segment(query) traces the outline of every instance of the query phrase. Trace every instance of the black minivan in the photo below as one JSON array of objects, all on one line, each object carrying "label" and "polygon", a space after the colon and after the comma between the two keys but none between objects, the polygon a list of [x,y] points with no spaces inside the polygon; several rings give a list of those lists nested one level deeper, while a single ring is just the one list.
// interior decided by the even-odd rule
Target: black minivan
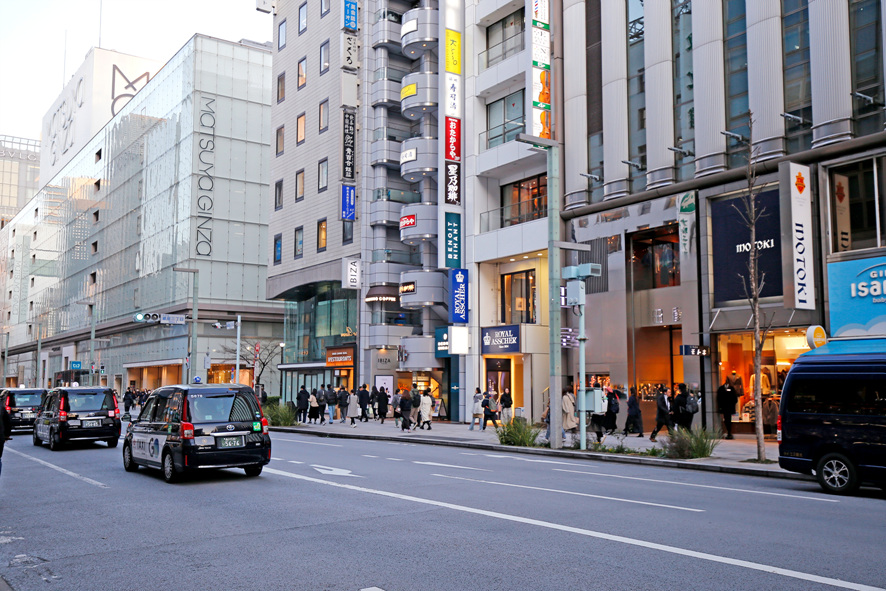
[{"label": "black minivan", "polygon": [[136,471],[139,465],[162,468],[164,479],[168,482],[177,481],[182,473],[203,468],[243,468],[247,476],[258,476],[271,457],[271,443],[267,421],[253,390],[247,386],[233,384],[168,385],[154,390],[144,404],[138,417],[129,424],[123,446],[123,464],[126,471]]},{"label": "black minivan", "polygon": [[79,440],[96,440],[105,441],[110,448],[117,446],[121,430],[120,413],[116,396],[111,389],[103,387],[59,387],[48,392],[36,415],[33,433],[33,445],[38,446],[47,441],[51,450],[57,451],[67,442]]},{"label": "black minivan", "polygon": [[46,389],[12,388],[0,391],[0,400],[5,400],[6,411],[10,418],[13,429],[28,429],[33,428],[37,412],[47,392]]},{"label": "black minivan", "polygon": [[800,355],[790,370],[784,385],[778,421],[779,465],[786,470],[815,475],[824,491],[840,494],[852,493],[862,483],[870,483],[886,488],[886,338],[848,341],[832,341],[821,347]]}]

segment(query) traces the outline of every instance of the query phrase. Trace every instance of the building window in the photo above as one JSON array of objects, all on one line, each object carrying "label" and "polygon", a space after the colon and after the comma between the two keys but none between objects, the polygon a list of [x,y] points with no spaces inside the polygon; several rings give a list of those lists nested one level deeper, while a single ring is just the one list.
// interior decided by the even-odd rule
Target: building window
[{"label": "building window", "polygon": [[303,4],[299,6],[298,13],[298,21],[299,35],[305,32],[307,27],[307,3],[303,3]]},{"label": "building window", "polygon": [[276,153],[279,157],[284,151],[284,126],[279,126],[276,131]]},{"label": "building window", "polygon": [[282,259],[282,234],[277,234],[274,236],[273,249],[273,264],[276,265],[280,264]]},{"label": "building window", "polygon": [[304,169],[303,169],[296,172],[296,187],[295,198],[296,202],[303,200],[305,195],[305,173]]},{"label": "building window", "polygon": [[349,244],[353,242],[354,234],[354,222],[349,220],[344,220],[342,223],[342,244]]},{"label": "building window", "polygon": [[[724,35],[726,102],[726,130],[745,138],[749,137],[748,117],[749,113],[745,0],[724,0],[724,14],[725,28]],[[748,144],[739,138],[727,137],[727,159],[729,168],[745,166],[747,161]]]},{"label": "building window", "polygon": [[275,210],[280,210],[283,206],[283,180],[278,180],[275,184]]},{"label": "building window", "polygon": [[278,28],[278,50],[282,50],[286,45],[286,21],[285,19],[279,23]]},{"label": "building window", "polygon": [[279,103],[285,100],[285,72],[278,75],[277,82],[277,102]]},{"label": "building window", "polygon": [[330,57],[329,53],[330,45],[329,41],[327,39],[320,47],[320,73],[321,75],[329,70],[329,61]]},{"label": "building window", "polygon": [[328,129],[328,121],[329,103],[328,98],[320,103],[319,108],[319,131],[322,133]]},{"label": "building window", "polygon": [[321,18],[328,14],[330,10],[330,0],[321,0],[320,5],[320,12]]},{"label": "building window", "polygon": [[328,159],[324,159],[318,162],[318,192],[322,192],[326,190],[328,185]]},{"label": "building window", "polygon": [[305,141],[305,133],[306,115],[303,113],[297,116],[297,135],[296,139],[297,141],[297,145],[299,145]]},{"label": "building window", "polygon": [[841,252],[871,248],[886,245],[886,177],[886,158],[868,159],[829,169],[830,187],[830,197],[829,210],[833,252]]},{"label": "building window", "polygon": [[672,47],[673,51],[674,101],[674,147],[682,149],[685,153],[675,152],[677,180],[681,181],[693,178],[695,174],[694,143],[694,72],[693,74],[691,0],[673,0]]},{"label": "building window", "polygon": [[524,9],[521,8],[506,17],[490,25],[486,30],[486,50],[480,54],[480,69],[482,70],[492,66],[517,53],[524,49],[524,36],[525,26]]},{"label": "building window", "polygon": [[628,46],[627,51],[627,65],[628,137],[628,160],[636,165],[626,165],[631,192],[643,191],[646,187],[645,156],[646,133],[645,72],[645,22],[644,5],[639,2],[628,2],[627,25]]},{"label": "building window", "polygon": [[537,290],[535,269],[501,275],[501,321],[505,324],[535,324]]},{"label": "building window", "polygon": [[487,149],[515,139],[518,134],[523,132],[525,128],[524,113],[524,92],[522,89],[487,105],[487,127],[485,144]]},{"label": "building window", "polygon": [[306,57],[304,57],[298,61],[298,79],[297,86],[299,90],[304,87],[306,83]]},{"label": "building window", "polygon": [[100,214],[99,210],[97,210],[93,212],[93,223],[98,223],[100,220]]},{"label": "building window", "polygon": [[89,285],[95,285],[97,281],[97,272],[93,272],[89,274]]},{"label": "building window", "polygon": [[812,134],[811,81],[809,39],[809,26],[807,0],[782,0],[782,12],[784,64],[784,112],[794,117],[785,117],[786,150],[789,154],[811,149]]},{"label": "building window", "polygon": [[873,103],[858,96],[853,97],[853,111],[856,135],[860,136],[882,131],[884,126],[884,112],[882,106],[884,102],[883,81],[881,11],[881,0],[849,0],[849,17],[851,60],[852,90],[873,99]]},{"label": "building window", "polygon": [[[547,217],[547,175],[543,174],[520,181],[504,185],[501,189],[500,227],[507,227],[538,219]],[[496,228],[490,226],[490,230]]]},{"label": "building window", "polygon": [[98,241],[94,241],[91,245],[91,253],[93,254],[97,254],[98,252]]},{"label": "building window", "polygon": [[631,239],[632,250],[631,257],[633,284],[633,291],[676,286],[680,285],[680,266],[678,232],[676,226],[667,226],[634,234]]},{"label": "building window", "polygon": [[302,225],[294,229],[294,258],[297,259],[302,258],[304,251],[304,231]]},{"label": "building window", "polygon": [[322,252],[326,250],[327,242],[327,219],[323,219],[317,222],[317,251]]}]

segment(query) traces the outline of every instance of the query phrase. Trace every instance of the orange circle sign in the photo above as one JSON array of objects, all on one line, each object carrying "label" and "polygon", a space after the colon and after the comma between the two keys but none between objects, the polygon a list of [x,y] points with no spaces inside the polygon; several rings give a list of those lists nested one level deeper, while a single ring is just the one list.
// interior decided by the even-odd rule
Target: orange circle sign
[{"label": "orange circle sign", "polygon": [[827,335],[825,329],[819,325],[813,325],[808,328],[806,332],[806,337],[807,343],[811,349],[820,347],[827,343]]}]

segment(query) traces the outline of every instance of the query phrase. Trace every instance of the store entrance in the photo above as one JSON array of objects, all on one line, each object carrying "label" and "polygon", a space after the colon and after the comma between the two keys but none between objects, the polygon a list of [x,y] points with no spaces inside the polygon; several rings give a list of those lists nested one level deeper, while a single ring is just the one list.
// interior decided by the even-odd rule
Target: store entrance
[{"label": "store entrance", "polygon": [[637,386],[643,420],[644,431],[650,431],[655,427],[656,407],[656,397],[660,388],[673,388],[675,384],[683,382],[683,358],[679,351],[682,341],[682,326],[671,326],[642,327],[636,331],[634,358],[634,382]]}]

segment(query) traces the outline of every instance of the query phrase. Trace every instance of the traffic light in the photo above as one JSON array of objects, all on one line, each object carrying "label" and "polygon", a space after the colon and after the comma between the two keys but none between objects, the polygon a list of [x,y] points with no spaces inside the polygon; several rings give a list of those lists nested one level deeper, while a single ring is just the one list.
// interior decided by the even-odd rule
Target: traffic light
[{"label": "traffic light", "polygon": [[137,313],[132,316],[133,322],[144,323],[156,323],[160,321],[161,315],[158,313]]}]

